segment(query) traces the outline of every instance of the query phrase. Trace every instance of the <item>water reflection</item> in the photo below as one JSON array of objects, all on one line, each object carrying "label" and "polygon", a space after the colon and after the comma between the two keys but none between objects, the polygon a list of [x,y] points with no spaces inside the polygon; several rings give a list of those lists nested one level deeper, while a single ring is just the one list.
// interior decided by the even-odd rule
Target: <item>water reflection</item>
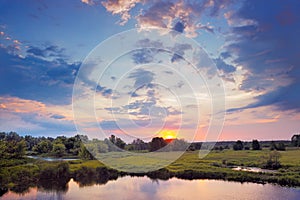
[{"label": "water reflection", "polygon": [[239,199],[255,199],[269,199],[276,200],[287,199],[296,200],[300,199],[300,189],[282,187],[269,184],[264,185],[252,183],[245,183],[229,182],[214,180],[185,180],[174,178],[167,180],[153,180],[146,177],[134,177],[127,176],[110,181],[105,184],[94,184],[89,186],[77,183],[72,178],[64,188],[59,188],[45,189],[42,185],[29,189],[27,193],[19,195],[10,191],[2,196],[1,199],[22,199],[26,200],[33,199],[103,199],[154,199],[206,199],[222,199],[226,200]]}]

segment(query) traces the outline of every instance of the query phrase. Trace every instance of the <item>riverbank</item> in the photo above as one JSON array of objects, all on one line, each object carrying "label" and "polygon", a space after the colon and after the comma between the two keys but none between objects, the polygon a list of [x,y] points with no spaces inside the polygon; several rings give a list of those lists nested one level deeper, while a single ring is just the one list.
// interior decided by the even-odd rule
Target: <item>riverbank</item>
[{"label": "riverbank", "polygon": [[[66,187],[66,183],[72,178],[82,185],[87,185],[95,183],[102,184],[126,175],[135,176],[147,176],[152,179],[161,179],[166,180],[175,177],[182,179],[213,179],[242,182],[265,183],[275,183],[284,186],[290,186],[295,187],[300,186],[300,169],[299,150],[288,150],[280,153],[280,162],[282,167],[275,172],[268,173],[264,172],[238,171],[233,169],[229,166],[262,167],[265,158],[269,155],[270,150],[254,151],[239,151],[226,150],[222,151],[213,151],[204,158],[199,159],[197,151],[189,152],[184,153],[179,159],[162,169],[151,172],[141,173],[131,173],[119,171],[114,169],[108,168],[97,160],[82,160],[60,161],[51,161],[51,162],[29,158],[25,158],[16,160],[0,160],[0,184],[2,193],[8,190],[19,192],[26,191],[29,187],[41,185],[45,188],[62,189]],[[147,163],[148,165],[155,164],[155,160],[151,163]],[[175,152],[166,152],[171,155]],[[119,164],[122,165],[122,159]]]}]

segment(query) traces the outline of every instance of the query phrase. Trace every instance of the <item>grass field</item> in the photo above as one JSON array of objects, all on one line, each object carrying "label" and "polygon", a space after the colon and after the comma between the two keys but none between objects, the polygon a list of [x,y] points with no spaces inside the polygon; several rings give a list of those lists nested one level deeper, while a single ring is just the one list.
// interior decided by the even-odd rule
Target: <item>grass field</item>
[{"label": "grass field", "polygon": [[[272,183],[289,186],[300,186],[300,161],[299,157],[300,153],[300,149],[288,149],[285,151],[281,151],[279,160],[282,166],[277,171],[273,171],[269,173],[261,172],[236,171],[232,170],[232,166],[258,167],[262,167],[268,158],[270,151],[266,150],[253,151],[251,150],[235,151],[231,150],[215,151],[210,152],[206,157],[200,159],[198,151],[185,152],[182,156],[178,158],[179,152],[158,152],[150,154],[146,153],[134,154],[130,153],[120,154],[117,152],[104,153],[101,158],[107,163],[114,163],[114,165],[105,165],[97,160],[80,160],[53,162],[44,161],[25,158],[16,160],[0,160],[0,186],[6,188],[18,188],[14,190],[26,189],[25,185],[30,186],[37,184],[40,179],[41,175],[51,178],[58,179],[53,181],[59,181],[62,175],[69,174],[64,177],[67,183],[68,178],[73,178],[83,184],[99,182],[104,183],[121,175],[146,176],[155,179],[166,179],[174,177],[185,179],[218,179],[243,182]],[[149,172],[149,169],[157,169],[153,172]]]},{"label": "grass field", "polygon": [[[272,173],[237,171],[232,170],[231,166],[262,167],[265,163],[270,153],[270,150],[252,151],[253,150],[235,151],[231,150],[215,151],[210,152],[206,157],[200,159],[198,155],[198,151],[186,152],[178,159],[170,164],[165,166],[164,169],[168,171],[167,177],[171,177],[176,176],[180,178],[186,178],[190,179],[195,178],[211,178],[237,181],[262,182],[278,183],[283,185],[298,186],[300,185],[300,150],[296,149],[289,149],[286,151],[281,151],[279,160],[282,166],[278,171]],[[108,158],[114,158],[117,164],[115,169],[125,169],[126,172],[138,172],[143,173],[143,170],[156,168],[164,163],[160,160],[162,157],[171,158],[175,158],[179,154],[176,152],[163,152],[158,154],[164,155],[157,157],[157,155],[152,157],[131,155],[130,154],[121,156],[117,153],[108,153],[104,156]],[[101,167],[104,165],[96,160],[92,161],[70,161],[70,170],[73,172],[83,166],[94,168]],[[167,160],[167,163],[171,160]]]}]

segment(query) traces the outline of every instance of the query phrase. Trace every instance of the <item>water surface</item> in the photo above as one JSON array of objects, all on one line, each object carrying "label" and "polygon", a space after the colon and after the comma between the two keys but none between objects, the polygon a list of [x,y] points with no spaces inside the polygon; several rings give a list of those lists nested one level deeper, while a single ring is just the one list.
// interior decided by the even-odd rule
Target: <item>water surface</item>
[{"label": "water surface", "polygon": [[103,185],[99,185],[81,186],[71,179],[66,190],[64,191],[48,191],[41,188],[32,188],[27,192],[21,195],[11,192],[4,194],[1,199],[22,199],[26,200],[37,199],[65,199],[69,200],[80,199],[122,199],[126,200],[133,199],[139,199],[148,200],[159,199],[166,200],[171,199],[180,200],[184,199],[191,200],[199,199],[212,200],[220,199],[225,200],[233,200],[237,199],[254,200],[269,199],[276,200],[280,200],[284,199],[289,200],[300,200],[300,188],[289,188],[276,185],[267,184],[263,185],[262,184],[230,182],[215,180],[185,180],[173,178],[166,181],[160,180],[152,180],[146,177],[135,177],[125,176],[114,181],[110,181]]}]

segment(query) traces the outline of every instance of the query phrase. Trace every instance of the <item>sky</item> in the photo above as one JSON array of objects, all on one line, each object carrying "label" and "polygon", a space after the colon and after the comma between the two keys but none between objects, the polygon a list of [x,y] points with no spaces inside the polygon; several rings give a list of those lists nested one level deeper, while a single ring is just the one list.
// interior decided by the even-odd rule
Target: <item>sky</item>
[{"label": "sky", "polygon": [[129,142],[138,137],[148,141],[153,137],[171,135],[191,141],[252,139],[267,140],[290,139],[294,133],[300,133],[300,48],[299,44],[300,26],[300,2],[295,0],[274,0],[270,1],[252,0],[212,0],[190,1],[177,0],[171,1],[127,0],[53,0],[49,1],[35,0],[0,0],[0,131],[15,131],[22,135],[49,136],[84,134],[94,137],[103,138],[113,133]]}]

